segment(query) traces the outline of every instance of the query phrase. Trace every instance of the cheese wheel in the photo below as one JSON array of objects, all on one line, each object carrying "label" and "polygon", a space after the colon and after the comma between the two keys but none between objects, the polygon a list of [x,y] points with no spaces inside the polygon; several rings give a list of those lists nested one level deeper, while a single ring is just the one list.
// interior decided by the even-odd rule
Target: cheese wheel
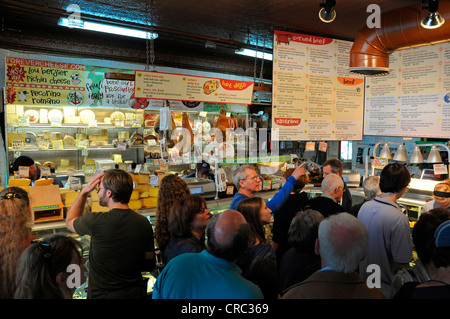
[{"label": "cheese wheel", "polygon": [[135,188],[135,190],[141,194],[142,193],[148,192],[150,187],[150,185],[148,184],[137,184]]},{"label": "cheese wheel", "polygon": [[134,179],[137,184],[148,184],[150,180],[150,179],[149,175],[143,174],[139,174],[141,175],[134,175]]},{"label": "cheese wheel", "polygon": [[158,197],[159,189],[158,187],[149,187],[148,191],[149,193],[149,197],[153,197],[157,198]]},{"label": "cheese wheel", "polygon": [[157,207],[157,198],[151,197],[147,197],[149,198],[143,198],[139,200],[142,202],[142,207],[150,208],[153,207]]},{"label": "cheese wheel", "polygon": [[9,179],[8,182],[8,187],[15,186],[29,186],[31,182],[31,180],[29,179],[25,179],[26,178],[22,179]]},{"label": "cheese wheel", "polygon": [[40,179],[35,181],[35,186],[39,186],[50,185],[52,184],[54,179],[53,178],[49,178],[47,179]]},{"label": "cheese wheel", "polygon": [[134,189],[131,195],[130,200],[131,201],[140,199],[139,198],[139,192],[135,190]]},{"label": "cheese wheel", "polygon": [[141,200],[130,200],[128,204],[129,208],[133,210],[138,210],[138,209],[142,208],[143,204],[142,204]]}]

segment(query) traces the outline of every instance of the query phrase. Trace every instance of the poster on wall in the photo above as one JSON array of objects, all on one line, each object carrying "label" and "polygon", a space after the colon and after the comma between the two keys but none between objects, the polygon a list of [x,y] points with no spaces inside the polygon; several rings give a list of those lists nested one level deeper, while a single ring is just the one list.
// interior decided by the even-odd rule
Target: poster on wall
[{"label": "poster on wall", "polygon": [[10,104],[31,105],[62,106],[83,106],[85,97],[85,66],[80,64],[55,62],[13,57],[6,57],[6,103]]},{"label": "poster on wall", "polygon": [[168,100],[189,101],[198,102],[196,101],[219,103],[242,104],[251,104],[252,100],[254,83],[249,81],[244,81],[176,74],[147,71],[142,71],[138,70],[135,74],[135,97],[138,98]]},{"label": "poster on wall", "polygon": [[396,51],[389,56],[389,68],[393,70],[389,75],[377,77],[370,77],[366,79],[365,117],[364,135],[378,135],[412,137],[448,138],[450,131],[450,43],[443,43]]},{"label": "poster on wall", "polygon": [[273,66],[273,93],[272,128],[278,128],[278,140],[296,141],[301,140],[362,140],[363,126],[364,78],[352,75],[347,72],[349,57],[352,42],[275,30],[274,35]]}]

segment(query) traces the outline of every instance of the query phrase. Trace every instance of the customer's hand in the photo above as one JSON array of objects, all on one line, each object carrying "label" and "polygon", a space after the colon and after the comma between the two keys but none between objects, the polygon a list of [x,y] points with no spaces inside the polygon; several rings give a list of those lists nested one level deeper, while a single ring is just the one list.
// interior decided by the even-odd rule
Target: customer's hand
[{"label": "customer's hand", "polygon": [[293,176],[297,181],[300,176],[305,175],[305,170],[304,166],[306,165],[306,162],[304,162],[296,168],[291,175],[292,176]]},{"label": "customer's hand", "polygon": [[93,177],[83,188],[82,191],[84,193],[89,193],[94,190],[101,182],[101,181],[105,174],[106,173],[102,172]]}]

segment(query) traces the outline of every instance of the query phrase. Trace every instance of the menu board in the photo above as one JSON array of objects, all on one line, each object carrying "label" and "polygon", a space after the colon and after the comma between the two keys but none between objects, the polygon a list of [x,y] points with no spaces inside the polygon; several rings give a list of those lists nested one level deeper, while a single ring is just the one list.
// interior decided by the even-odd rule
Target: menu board
[{"label": "menu board", "polygon": [[171,100],[194,101],[239,104],[251,104],[253,92],[254,83],[249,81],[242,81],[176,74],[148,71],[136,71],[135,76],[135,98]]},{"label": "menu board", "polygon": [[376,77],[367,77],[366,82],[365,118],[364,135],[400,136],[405,137],[433,137],[437,138],[448,137],[450,133],[450,42],[441,44],[431,45],[396,51],[389,56],[389,67],[393,70],[389,75]]},{"label": "menu board", "polygon": [[278,129],[278,139],[291,141],[306,140],[362,140],[363,126],[364,78],[351,75],[347,71],[349,60],[349,53],[353,42],[274,30],[273,69],[273,95],[272,128]]},{"label": "menu board", "polygon": [[6,103],[10,104],[33,105],[64,106],[81,106],[84,104],[85,90],[84,76],[85,66],[80,64],[54,62],[12,57],[6,57]]}]

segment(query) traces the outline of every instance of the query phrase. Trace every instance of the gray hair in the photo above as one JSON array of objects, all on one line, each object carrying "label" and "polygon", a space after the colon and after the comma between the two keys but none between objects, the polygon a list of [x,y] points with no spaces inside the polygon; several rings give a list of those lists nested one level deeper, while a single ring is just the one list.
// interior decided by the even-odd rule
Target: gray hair
[{"label": "gray hair", "polygon": [[332,192],[338,187],[344,187],[344,184],[342,178],[338,175],[333,173],[329,173],[323,180],[321,186],[322,191]]},{"label": "gray hair", "polygon": [[292,220],[288,232],[288,243],[293,247],[300,253],[309,253],[314,254],[314,250],[315,242],[318,236],[318,229],[320,222],[324,219],[323,215],[319,212],[315,210],[311,209],[307,209],[304,211],[299,211],[296,215]]},{"label": "gray hair", "polygon": [[364,180],[362,184],[363,189],[368,199],[370,199],[370,200],[375,198],[381,194],[381,191],[379,185],[380,177],[378,176],[370,176]]},{"label": "gray hair", "polygon": [[245,169],[250,169],[255,170],[254,166],[250,165],[234,165],[232,169],[233,176],[232,179],[233,183],[238,191],[240,187],[240,181],[245,179],[247,176],[246,172],[245,174]]},{"label": "gray hair", "polygon": [[368,245],[368,232],[365,226],[359,219],[352,215],[346,212],[329,216],[320,223],[318,232],[320,256],[327,266],[329,266],[334,270],[340,272],[349,273],[356,270],[360,262],[365,256]]}]

